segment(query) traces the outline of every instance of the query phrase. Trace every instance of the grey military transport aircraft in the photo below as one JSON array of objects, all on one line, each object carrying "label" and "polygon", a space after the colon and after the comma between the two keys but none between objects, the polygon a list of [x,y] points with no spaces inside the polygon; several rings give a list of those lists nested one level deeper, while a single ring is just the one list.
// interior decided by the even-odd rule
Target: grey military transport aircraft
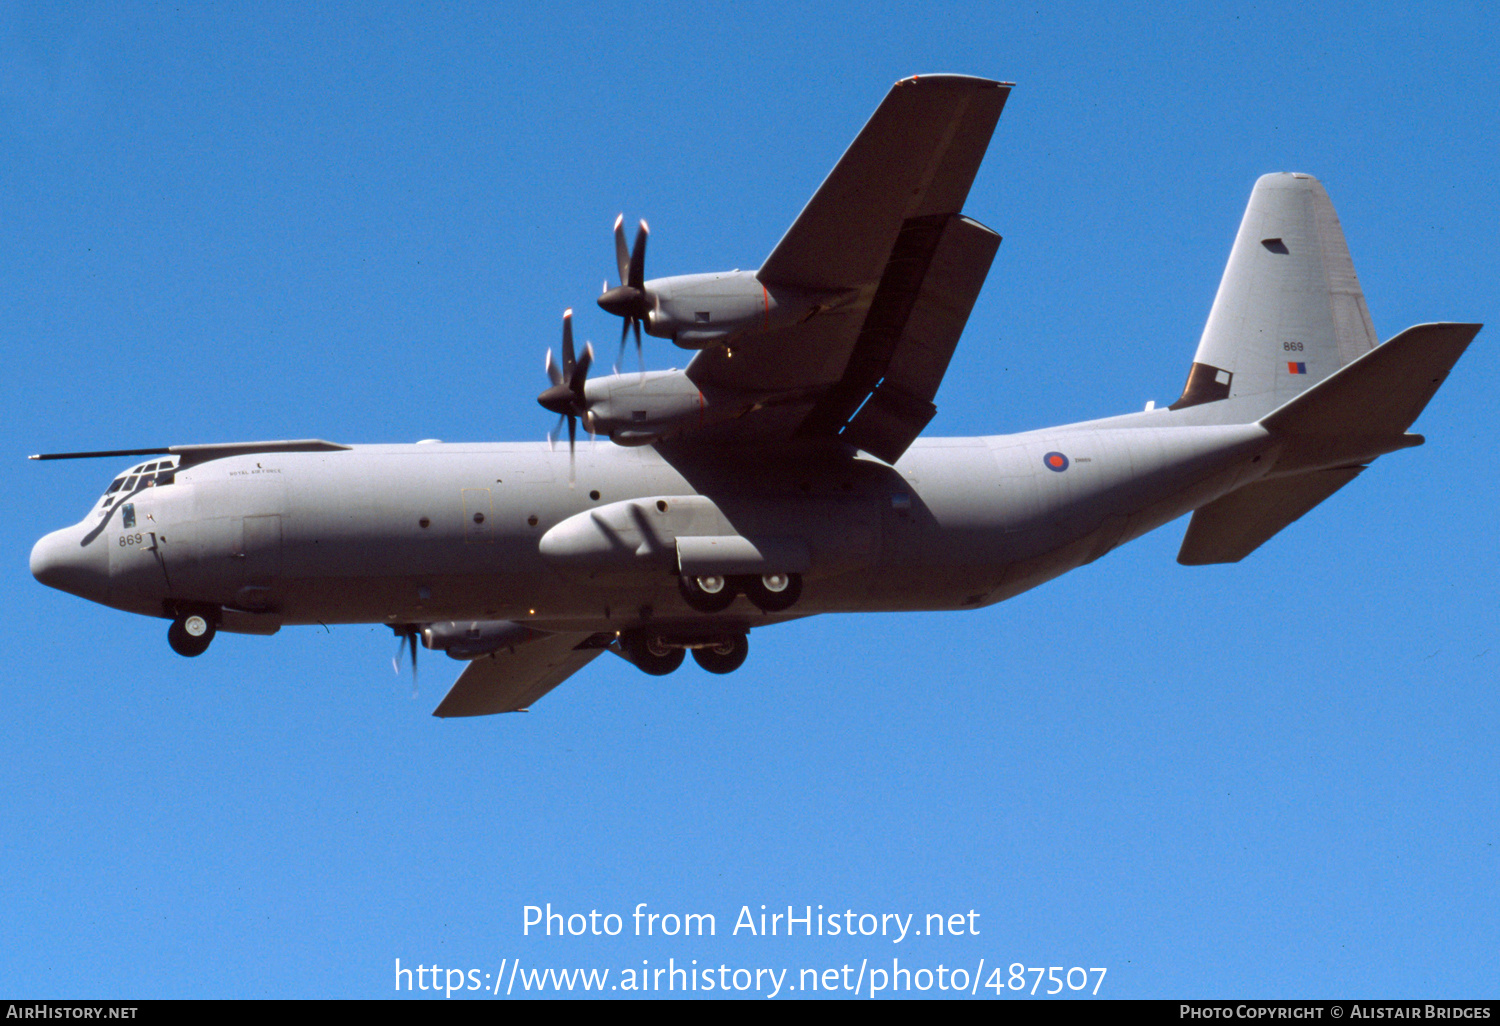
[{"label": "grey military transport aircraft", "polygon": [[[1410,427],[1481,325],[1420,324],[1379,345],[1333,207],[1319,182],[1305,173],[1266,174],[1255,185],[1181,396],[1168,407],[1020,434],[969,438],[919,438],[1001,237],[961,211],[1011,87],[1005,83],[940,74],[898,81],[759,270],[645,279],[646,223],[628,248],[621,220],[614,227],[620,283],[597,301],[622,319],[621,354],[633,329],[696,351],[685,369],[590,376],[592,348],[576,353],[569,319],[540,404],[568,423],[568,451],[539,443],[346,445],[317,440],[188,445],[32,457],[146,457],[115,478],[82,523],[44,536],[30,554],[38,581],[122,610],[169,619],[168,643],[185,656],[203,654],[217,631],[270,635],[286,624],[382,622],[415,663],[418,642],[468,663],[434,714],[463,717],[525,709],[607,649],[652,675],[675,671],[689,649],[704,670],[728,674],[745,660],[750,629],[823,612],[978,609],[1034,587],[1184,514],[1193,513],[1177,559],[1187,565],[1238,561],[1352,480],[1377,456],[1423,442]],[[577,425],[616,444],[575,447]]]}]

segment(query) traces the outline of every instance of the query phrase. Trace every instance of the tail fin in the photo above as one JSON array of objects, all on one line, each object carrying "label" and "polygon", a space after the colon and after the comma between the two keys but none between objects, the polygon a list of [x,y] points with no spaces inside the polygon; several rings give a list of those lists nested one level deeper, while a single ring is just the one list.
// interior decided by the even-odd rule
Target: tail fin
[{"label": "tail fin", "polygon": [[1256,420],[1375,347],[1376,337],[1337,216],[1321,183],[1307,174],[1279,173],[1262,176],[1254,187],[1185,387],[1173,410],[1218,400],[1246,398],[1233,406],[1233,420]]}]

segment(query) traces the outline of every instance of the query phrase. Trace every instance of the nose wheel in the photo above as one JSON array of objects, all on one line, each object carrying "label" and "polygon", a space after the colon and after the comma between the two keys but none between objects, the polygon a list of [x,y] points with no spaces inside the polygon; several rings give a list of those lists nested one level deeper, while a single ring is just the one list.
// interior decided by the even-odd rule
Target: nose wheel
[{"label": "nose wheel", "polygon": [[168,641],[171,648],[180,655],[187,657],[195,657],[207,650],[216,633],[216,626],[212,618],[202,613],[195,612],[178,616],[172,623],[168,631]]}]

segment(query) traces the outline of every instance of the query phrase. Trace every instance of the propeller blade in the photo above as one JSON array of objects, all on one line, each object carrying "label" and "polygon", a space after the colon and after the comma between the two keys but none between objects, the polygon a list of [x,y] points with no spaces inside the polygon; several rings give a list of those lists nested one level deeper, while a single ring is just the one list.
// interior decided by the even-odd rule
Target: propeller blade
[{"label": "propeller blade", "polygon": [[591,343],[586,343],[585,350],[576,367],[571,385],[581,404],[584,398],[584,384],[586,380],[588,370],[594,358],[594,354]]},{"label": "propeller blade", "polygon": [[575,466],[576,418],[572,416],[568,416],[569,448],[570,463],[569,472],[569,487],[572,488],[575,481]]},{"label": "propeller blade", "polygon": [[563,383],[563,377],[561,371],[554,363],[551,350],[549,346],[546,356],[545,366],[546,372],[554,387]]},{"label": "propeller blade", "polygon": [[[629,285],[638,290],[643,290],[644,261],[649,230],[646,222],[643,218],[639,223],[634,245],[629,261]],[[623,242],[623,230],[616,238]]]},{"label": "propeller blade", "polygon": [[631,257],[630,253],[626,246],[625,235],[623,229],[623,212],[617,218],[613,227],[618,270],[621,285],[625,285],[628,280]]},{"label": "propeller blade", "polygon": [[572,327],[572,311],[570,307],[563,315],[563,332],[562,351],[563,365],[562,372],[565,378],[572,379],[575,361]]},{"label": "propeller blade", "polygon": [[416,694],[417,668],[417,639],[418,627],[414,625],[393,625],[392,628],[397,637],[398,645],[397,651],[392,659],[393,671],[399,675],[400,671],[400,665],[409,646],[413,681],[413,693]]},{"label": "propeller blade", "polygon": [[622,364],[629,335],[631,322],[631,318],[627,317],[622,322],[622,331],[619,351],[614,368],[617,374]]}]

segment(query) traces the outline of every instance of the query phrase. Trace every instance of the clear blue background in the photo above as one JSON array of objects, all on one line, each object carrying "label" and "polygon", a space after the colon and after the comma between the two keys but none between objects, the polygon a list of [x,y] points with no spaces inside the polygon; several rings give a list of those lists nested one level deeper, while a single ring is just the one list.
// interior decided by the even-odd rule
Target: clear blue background
[{"label": "clear blue background", "polygon": [[[553,420],[534,404],[564,306],[611,356],[619,324],[591,302],[614,264],[608,228],[616,213],[651,220],[650,275],[757,266],[896,78],[948,70],[1017,82],[965,209],[1006,236],[942,392],[929,435],[1002,433],[1128,411],[1178,393],[1252,183],[1267,170],[1317,174],[1337,205],[1380,336],[1430,320],[1496,319],[1498,38],[1485,4],[210,5],[16,3],[0,7],[0,321],[5,442],[14,492],[3,525],[0,606],[7,637],[0,720],[0,994],[18,996],[379,996],[393,993],[394,964],[471,968],[714,964],[818,968],[857,964],[1108,966],[1104,996],[1497,996],[1500,972],[1500,771],[1495,328],[1485,330],[1417,425],[1429,445],[1390,456],[1239,566],[1179,567],[1180,523],[1009,603],[970,613],[819,618],[757,632],[741,672],[649,678],[606,655],[524,715],[443,722],[428,715],[460,667],[426,652],[419,698],[389,667],[395,642],[385,628],[287,629],[273,639],[222,636],[201,660],[171,654],[163,625],[42,588],[26,571],[33,540],[80,517],[124,461],[25,464],[29,452],[291,437],[373,442],[541,439]],[[979,912],[980,937],[787,941],[726,936],[745,904],[869,912]],[[523,938],[521,907],[549,902],[563,910],[714,912],[714,940]],[[648,339],[650,366],[681,365],[686,354]]]}]

